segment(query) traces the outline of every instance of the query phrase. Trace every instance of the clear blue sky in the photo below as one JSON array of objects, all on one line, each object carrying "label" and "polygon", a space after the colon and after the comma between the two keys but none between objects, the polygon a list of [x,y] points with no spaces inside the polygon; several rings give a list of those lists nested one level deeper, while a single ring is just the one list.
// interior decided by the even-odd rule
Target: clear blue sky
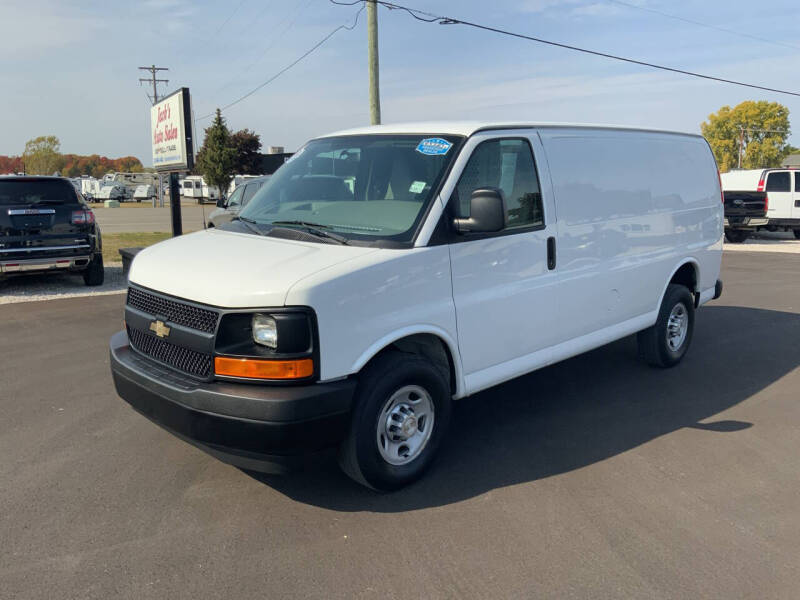
[{"label": "clear blue sky", "polygon": [[[2,74],[0,154],[20,154],[28,138],[53,133],[61,139],[63,152],[137,156],[150,165],[148,87],[138,87],[139,65],[167,66],[169,84],[160,91],[190,86],[197,118],[242,95],[297,58],[339,24],[351,22],[359,6],[336,6],[325,0],[147,0],[142,2],[83,0],[0,0]],[[694,132],[713,110],[749,99],[779,100],[800,116],[800,99],[684,77],[456,26],[419,23],[404,13],[380,8],[379,12],[383,122],[445,118],[593,122],[640,125]],[[414,7],[610,53],[800,92],[800,41],[796,0],[766,0],[761,2],[633,0],[629,3],[789,44],[798,48],[779,46],[696,26],[605,0],[399,0]],[[363,13],[355,30],[342,31],[289,72],[224,114],[231,129],[251,128],[261,135],[264,145],[283,145],[290,151],[317,134],[368,123],[365,19]],[[791,139],[800,146],[800,134]]]}]

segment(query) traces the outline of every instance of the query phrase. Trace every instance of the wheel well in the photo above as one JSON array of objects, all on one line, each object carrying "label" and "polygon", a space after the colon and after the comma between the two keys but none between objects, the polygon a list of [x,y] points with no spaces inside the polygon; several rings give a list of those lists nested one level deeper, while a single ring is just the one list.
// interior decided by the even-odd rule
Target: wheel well
[{"label": "wheel well", "polygon": [[451,353],[446,343],[440,338],[433,334],[414,334],[395,341],[390,344],[377,353],[367,364],[371,363],[379,356],[390,350],[397,350],[403,352],[422,355],[432,362],[440,371],[449,383],[451,389],[451,393],[455,393],[457,389],[455,367]]},{"label": "wheel well", "polygon": [[672,277],[669,283],[672,284],[679,284],[688,288],[694,294],[697,290],[697,275],[695,267],[692,263],[684,263],[675,273]]}]

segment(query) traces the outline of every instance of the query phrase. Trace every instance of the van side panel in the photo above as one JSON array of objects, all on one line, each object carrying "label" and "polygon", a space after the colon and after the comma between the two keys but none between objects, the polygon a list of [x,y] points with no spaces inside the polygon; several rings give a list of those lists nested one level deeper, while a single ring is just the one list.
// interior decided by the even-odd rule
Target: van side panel
[{"label": "van side panel", "polygon": [[718,277],[722,246],[722,206],[715,162],[707,143],[698,136],[617,130],[554,128],[540,130],[553,182],[558,220],[559,322],[564,340],[582,336],[653,312],[657,309],[667,282],[676,268],[688,259],[698,264],[698,292],[713,287]]},{"label": "van side panel", "polygon": [[322,380],[334,379],[358,372],[377,352],[397,339],[419,333],[430,333],[445,341],[454,363],[456,372],[456,396],[464,395],[451,281],[449,248],[445,245],[431,247],[402,250],[381,250],[323,269],[295,283],[288,291],[284,304],[311,306],[316,310],[319,329]]}]

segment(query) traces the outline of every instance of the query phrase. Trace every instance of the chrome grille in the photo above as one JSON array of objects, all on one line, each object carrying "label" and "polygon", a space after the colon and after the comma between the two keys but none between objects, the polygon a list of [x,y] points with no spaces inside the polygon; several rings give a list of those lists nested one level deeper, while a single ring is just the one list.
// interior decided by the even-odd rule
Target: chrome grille
[{"label": "chrome grille", "polygon": [[207,333],[214,333],[219,316],[216,311],[202,308],[153,294],[133,287],[129,287],[127,298],[128,305],[141,311],[157,317],[163,317],[168,321]]},{"label": "chrome grille", "polygon": [[180,371],[197,377],[206,378],[210,377],[212,369],[212,358],[210,354],[201,353],[187,348],[181,347],[128,326],[128,335],[131,346],[140,353]]}]

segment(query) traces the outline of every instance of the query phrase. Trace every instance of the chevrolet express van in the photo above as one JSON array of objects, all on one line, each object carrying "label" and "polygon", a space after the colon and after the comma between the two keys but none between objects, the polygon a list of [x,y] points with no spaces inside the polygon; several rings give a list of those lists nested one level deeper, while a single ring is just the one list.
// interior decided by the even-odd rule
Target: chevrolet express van
[{"label": "chevrolet express van", "polygon": [[719,277],[723,232],[723,206],[717,168],[708,144],[698,135],[596,126],[444,122],[370,127],[314,138],[277,171],[230,224],[162,242],[139,253],[131,266],[124,329],[110,340],[111,369],[118,394],[144,416],[222,460],[247,470],[282,470],[314,451],[338,445],[341,467],[355,480],[378,491],[396,489],[421,477],[442,444],[455,400],[634,333],[643,358],[652,365],[671,368],[683,359],[691,342],[696,309],[721,293]]}]

